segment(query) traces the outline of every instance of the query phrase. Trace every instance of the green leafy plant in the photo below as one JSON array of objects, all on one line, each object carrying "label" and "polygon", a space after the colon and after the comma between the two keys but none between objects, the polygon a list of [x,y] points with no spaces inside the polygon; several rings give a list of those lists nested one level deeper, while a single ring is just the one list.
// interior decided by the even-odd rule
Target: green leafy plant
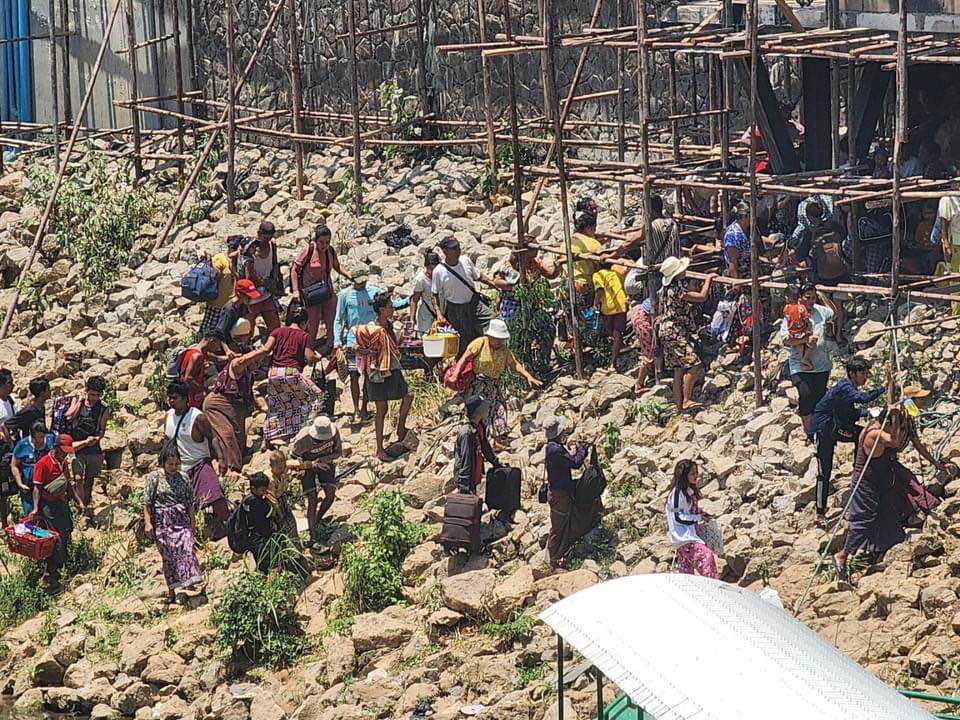
[{"label": "green leafy plant", "polygon": [[74,533],[67,548],[67,558],[64,567],[64,574],[70,577],[94,571],[100,567],[106,550],[100,545],[94,543],[86,536]]},{"label": "green leafy plant", "polygon": [[[194,202],[186,212],[185,218],[188,223],[194,224],[208,218],[215,202],[205,194],[214,184],[216,177],[216,170],[224,150],[226,141],[224,133],[218,133],[214,139],[213,147],[198,175],[192,191]],[[198,144],[193,150],[190,157],[185,164],[183,178],[189,177],[199,161],[203,150],[203,144]]]},{"label": "green leafy plant", "polygon": [[[362,177],[358,179],[355,174],[353,165],[346,169],[340,193],[335,200],[344,207],[352,209],[354,206],[354,199],[358,185],[359,185],[362,194],[363,188],[362,181]],[[360,211],[361,215],[369,214],[369,209],[365,204],[361,204]]]},{"label": "green leafy plant", "polygon": [[401,492],[393,490],[379,492],[365,504],[371,518],[356,528],[355,540],[344,547],[341,557],[341,569],[344,579],[346,601],[353,612],[363,612],[382,609],[401,600],[403,583],[401,566],[408,553],[425,537],[427,529],[424,524],[407,522],[404,518],[405,498]]},{"label": "green leafy plant", "polygon": [[[418,116],[418,100],[416,96],[408,94],[402,86],[392,80],[381,83],[379,88],[380,104],[389,116],[391,125],[399,125],[405,123],[410,123],[398,129],[396,133],[401,140],[422,139],[422,134],[419,127],[409,122]],[[398,158],[412,160],[425,153],[419,152],[416,146],[395,145],[386,147],[383,152],[385,159],[391,159]]]},{"label": "green leafy plant", "polygon": [[[513,171],[513,152],[511,144],[502,144],[497,148],[496,157],[496,165],[493,169],[487,164],[479,176],[477,188],[482,195],[488,196],[501,190],[512,193],[514,180]],[[535,145],[524,143],[519,145],[519,157],[521,166],[527,166],[536,163],[543,154]]]},{"label": "green leafy plant", "polygon": [[167,385],[166,374],[166,359],[162,353],[155,352],[153,359],[155,364],[151,373],[145,378],[144,385],[151,400],[161,409],[165,408],[167,403],[166,394]]},{"label": "green leafy plant", "polygon": [[480,626],[480,633],[507,643],[511,643],[528,637],[536,623],[536,618],[524,612],[514,612],[507,621],[500,621],[490,620]]},{"label": "green leafy plant", "polygon": [[53,609],[49,609],[43,613],[42,622],[38,637],[40,643],[44,646],[49,646],[59,631],[59,625],[58,623],[59,615],[57,611]]},{"label": "green leafy plant", "polygon": [[555,324],[554,319],[558,307],[556,298],[547,280],[541,277],[529,278],[524,282],[518,283],[513,290],[513,297],[521,304],[511,319],[510,328],[510,348],[523,364],[536,371],[542,371],[550,367]]},{"label": "green leafy plant", "polygon": [[47,280],[44,272],[29,271],[20,279],[20,305],[21,309],[34,312],[36,316],[34,327],[40,327],[43,315],[49,307],[48,295],[46,289]]},{"label": "green leafy plant", "polygon": [[288,666],[295,662],[307,648],[307,643],[295,605],[300,585],[298,578],[290,573],[272,573],[266,576],[258,572],[244,571],[234,576],[226,587],[221,601],[211,614],[211,622],[216,631],[216,643],[223,650],[231,653],[234,659],[241,659],[254,664],[278,668]]},{"label": "green leafy plant", "polygon": [[547,667],[545,663],[538,663],[531,666],[525,666],[517,668],[517,675],[515,681],[515,687],[519,690],[524,689],[530,685],[543,679],[546,673]]},{"label": "green leafy plant", "polygon": [[41,565],[11,558],[7,567],[8,572],[0,576],[0,631],[16,626],[47,609],[52,603],[52,599],[40,589]]},{"label": "green leafy plant", "polygon": [[[92,146],[88,144],[86,152],[63,180],[55,202],[45,249],[51,246],[58,252],[66,253],[80,270],[79,281],[83,290],[97,292],[111,289],[127,262],[142,225],[156,216],[161,208],[154,190],[144,185],[135,186],[125,173],[108,172],[105,158],[92,150]],[[51,166],[36,161],[27,167],[28,185],[24,202],[42,208],[51,194],[55,179]]]},{"label": "green leafy plant", "polygon": [[610,422],[605,425],[603,431],[603,437],[602,452],[608,459],[612,459],[615,454],[620,450],[621,444],[621,430],[620,425],[614,422]]},{"label": "green leafy plant", "polygon": [[633,497],[640,491],[640,478],[636,475],[627,473],[609,482],[608,487],[609,493],[614,497]]},{"label": "green leafy plant", "polygon": [[207,572],[217,569],[225,569],[229,567],[231,558],[229,554],[216,551],[211,551],[205,556],[204,567]]}]

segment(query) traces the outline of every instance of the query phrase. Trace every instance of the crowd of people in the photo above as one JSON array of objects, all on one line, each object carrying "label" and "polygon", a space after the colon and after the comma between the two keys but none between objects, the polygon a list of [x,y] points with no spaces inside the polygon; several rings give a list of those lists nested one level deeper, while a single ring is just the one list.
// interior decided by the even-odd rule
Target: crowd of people
[{"label": "crowd of people", "polygon": [[[525,302],[518,288],[529,280],[557,281],[569,271],[574,285],[576,322],[587,332],[587,353],[606,345],[611,368],[623,366],[626,347],[635,349],[638,393],[653,381],[658,362],[671,377],[675,412],[692,414],[702,408],[697,389],[724,346],[746,353],[755,323],[769,331],[781,317],[779,341],[788,353],[785,370],[797,391],[800,421],[818,460],[816,510],[819,524],[826,524],[836,443],[854,444],[856,466],[847,545],[836,557],[840,571],[851,552],[881,553],[902,539],[903,525],[938,502],[896,458],[910,442],[931,464],[947,469],[923,447],[910,416],[892,398],[892,384],[864,392],[870,367],[858,357],[846,362],[846,378],[827,391],[837,346],[844,342],[845,296],[831,289],[850,278],[850,228],[855,216],[823,194],[801,199],[764,197],[757,217],[739,200],[713,240],[682,233],[659,195],[650,197],[652,238],[641,229],[623,235],[600,233],[598,202],[588,196],[578,200],[574,210],[573,267],[544,258],[536,247],[517,248],[485,274],[449,235],[425,253],[406,293],[372,285],[367,267],[343,267],[328,226],[319,223],[286,272],[281,268],[274,224],[263,220],[254,237],[230,236],[221,251],[191,270],[191,298],[205,304],[196,342],[173,350],[166,372],[168,409],[157,467],[144,481],[144,531],[159,547],[171,602],[177,590],[197,584],[202,575],[193,546],[195,512],[207,512],[228,532],[238,511],[246,548],[258,555],[276,532],[299,543],[295,519],[285,495],[293,471],[299,474],[305,499],[310,550],[323,554],[321,523],[336,499],[337,463],[344,452],[336,417],[358,428],[373,420],[372,458],[387,464],[406,452],[413,395],[405,374],[415,367],[463,395],[464,418],[455,440],[453,473],[459,493],[474,495],[511,441],[509,376],[536,390],[544,384],[516,355],[510,344]],[[104,401],[105,378],[87,377],[83,391],[51,402],[50,384],[40,377],[29,382],[29,398],[21,409],[14,406],[12,372],[0,369],[0,436],[6,480],[0,498],[0,521],[18,517],[9,498],[19,496],[23,516],[40,519],[62,539],[46,565],[45,583],[56,590],[73,526],[71,498],[81,516],[90,514],[95,483],[105,464],[101,443],[111,414]],[[551,531],[547,546],[551,566],[562,571],[576,542],[598,524],[603,509],[598,497],[578,498],[574,473],[587,463],[590,444],[569,445],[570,424],[558,416],[545,423],[545,501],[550,505]],[[666,503],[667,523],[680,571],[717,577],[717,560],[699,534],[703,521],[696,463],[686,460],[677,465]],[[960,256],[960,205],[950,197],[907,218],[919,245],[904,252],[904,269],[927,272]],[[535,327],[524,327],[549,360],[570,344],[569,317],[538,317]],[[255,448],[270,452],[270,471],[247,476],[250,494],[234,508],[223,489],[224,478],[244,474]],[[782,293],[763,292],[760,306],[753,307],[747,282],[754,256],[789,282]],[[458,334],[458,349],[448,367],[415,351],[424,338],[440,328]],[[874,238],[865,247],[867,270],[878,270],[885,240]],[[259,439],[250,437],[250,420],[260,405],[266,413]],[[942,159],[928,142],[916,164],[928,168]],[[883,420],[869,414],[868,405],[888,394]],[[920,403],[926,391],[908,386],[900,400]],[[757,253],[751,253],[751,229],[761,238]],[[396,407],[395,429],[387,428],[390,404]],[[683,194],[687,204],[703,203],[702,196]],[[339,406],[338,381],[350,389]],[[497,517],[509,524],[513,511],[504,508]],[[715,196],[707,210],[719,215]]]}]

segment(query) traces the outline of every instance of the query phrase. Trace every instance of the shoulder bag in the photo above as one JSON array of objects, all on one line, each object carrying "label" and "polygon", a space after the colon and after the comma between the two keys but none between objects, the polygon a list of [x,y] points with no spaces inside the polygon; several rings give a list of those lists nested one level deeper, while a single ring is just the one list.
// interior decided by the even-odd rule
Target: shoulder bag
[{"label": "shoulder bag", "polygon": [[476,290],[476,286],[468,281],[448,264],[443,262],[444,267],[462,284],[474,293],[471,302],[480,302],[486,305],[489,305],[487,298]]},{"label": "shoulder bag", "polygon": [[330,263],[329,249],[327,252],[328,268],[327,276],[312,284],[304,287],[304,277],[306,268],[309,264],[313,256],[314,248],[313,243],[310,243],[309,251],[303,265],[300,269],[298,275],[301,299],[304,307],[313,307],[325,303],[333,296],[329,275]]}]

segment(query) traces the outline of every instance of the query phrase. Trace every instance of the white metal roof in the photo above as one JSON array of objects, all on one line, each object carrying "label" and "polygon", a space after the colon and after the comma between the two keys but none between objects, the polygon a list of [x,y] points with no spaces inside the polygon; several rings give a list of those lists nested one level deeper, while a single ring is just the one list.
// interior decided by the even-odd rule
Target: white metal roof
[{"label": "white metal roof", "polygon": [[653,574],[620,578],[595,585],[562,600],[542,612],[540,618],[588,659],[637,704],[659,720],[933,720],[934,716],[920,709],[782,610],[743,588],[696,576],[676,574]]}]

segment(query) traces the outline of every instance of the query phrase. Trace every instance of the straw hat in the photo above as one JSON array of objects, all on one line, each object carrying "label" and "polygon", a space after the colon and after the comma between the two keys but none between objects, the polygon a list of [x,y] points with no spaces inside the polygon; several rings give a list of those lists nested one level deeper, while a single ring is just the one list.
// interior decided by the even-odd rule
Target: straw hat
[{"label": "straw hat", "polygon": [[557,438],[570,428],[570,423],[565,417],[557,416],[552,416],[545,421],[543,426],[545,437],[548,441]]},{"label": "straw hat", "polygon": [[690,264],[690,258],[679,258],[671,256],[664,260],[660,267],[660,271],[662,275],[662,284],[665,288],[670,285],[676,277],[686,271]]},{"label": "straw hat", "polygon": [[325,415],[318,415],[311,423],[308,430],[308,434],[314,439],[320,441],[326,441],[332,439],[337,433],[337,426]]},{"label": "straw hat", "polygon": [[915,398],[925,398],[930,395],[930,391],[917,384],[912,384],[903,387],[903,393],[904,397]]},{"label": "straw hat", "polygon": [[497,318],[490,321],[488,328],[485,333],[486,336],[495,339],[510,340],[510,334],[507,325],[502,319]]}]

